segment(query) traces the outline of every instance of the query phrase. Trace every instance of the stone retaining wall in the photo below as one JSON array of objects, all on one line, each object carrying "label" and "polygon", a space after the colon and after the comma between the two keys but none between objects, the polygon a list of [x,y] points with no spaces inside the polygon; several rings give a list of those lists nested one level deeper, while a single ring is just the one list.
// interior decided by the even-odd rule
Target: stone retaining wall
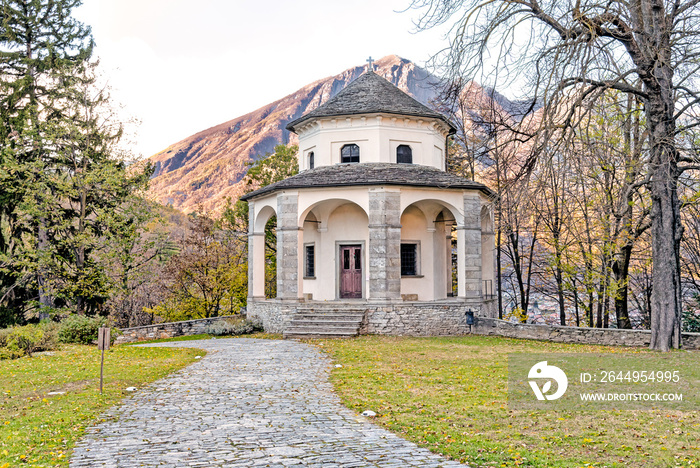
[{"label": "stone retaining wall", "polygon": [[298,304],[294,302],[288,303],[274,299],[260,301],[252,301],[249,299],[247,307],[247,318],[252,320],[256,319],[262,322],[265,331],[269,333],[283,333],[285,329],[289,326],[292,317],[296,311]]},{"label": "stone retaining wall", "polygon": [[[299,302],[273,300],[251,301],[248,305],[248,318],[261,320],[266,331],[273,333],[283,333],[297,312],[311,309],[315,312],[321,313],[346,309],[365,310],[365,316],[360,330],[361,334],[399,335],[412,336],[464,335],[470,332],[466,325],[465,310],[472,309],[475,313],[475,323],[470,333],[481,335],[490,335],[568,343],[593,344],[617,346],[649,347],[651,332],[647,330],[602,329],[581,327],[567,327],[514,323],[489,317],[493,312],[493,304],[486,302],[483,307],[479,302],[452,301],[430,302],[363,302],[351,303]],[[682,333],[683,349],[700,350],[700,333]]]},{"label": "stone retaining wall", "polygon": [[479,314],[480,304],[468,304],[461,301],[457,302],[425,303],[417,302],[383,304],[368,304],[365,321],[360,333],[390,335],[422,336],[461,335],[465,334],[469,331],[466,322],[465,311],[470,308],[475,314]]},{"label": "stone retaining wall", "polygon": [[[650,343],[651,331],[645,330],[603,329],[580,327],[565,327],[517,323],[486,317],[477,317],[472,332],[479,335],[493,335],[514,338],[531,339],[567,343],[594,344],[616,346],[648,347]],[[700,349],[700,333],[682,333],[683,349]]]},{"label": "stone retaining wall", "polygon": [[212,323],[230,318],[240,318],[240,315],[232,315],[203,319],[163,323],[158,324],[120,329],[122,335],[118,337],[115,342],[116,344],[132,342],[144,340],[161,339],[183,336],[202,334],[207,326]]},{"label": "stone retaining wall", "polygon": [[470,309],[479,314],[480,302],[451,301],[431,302],[379,302],[375,303],[363,302],[352,303],[296,302],[274,300],[248,301],[248,318],[261,320],[266,331],[273,333],[283,333],[296,313],[311,309],[316,313],[339,311],[344,309],[365,310],[365,315],[360,333],[367,334],[422,336],[447,335],[461,335],[469,332],[466,325],[465,310]]}]

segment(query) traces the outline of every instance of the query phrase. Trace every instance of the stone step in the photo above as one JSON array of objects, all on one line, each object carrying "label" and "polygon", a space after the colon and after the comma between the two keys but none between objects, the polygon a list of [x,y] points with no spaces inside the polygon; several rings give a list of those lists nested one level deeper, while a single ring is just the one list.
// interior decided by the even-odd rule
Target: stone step
[{"label": "stone step", "polygon": [[324,325],[304,323],[302,324],[294,324],[288,327],[286,331],[307,330],[330,331],[334,331],[350,333],[357,333],[359,328],[359,324],[347,325]]},{"label": "stone step", "polygon": [[351,334],[346,334],[327,332],[323,332],[291,333],[285,332],[283,336],[286,339],[314,339],[335,338],[333,339],[351,338],[357,336],[357,333],[350,335]]},{"label": "stone step", "polygon": [[328,336],[332,335],[345,336],[356,336],[359,332],[359,323],[357,326],[347,327],[327,327],[306,325],[304,326],[292,326],[285,330],[284,335],[285,337],[295,335],[321,335]]},{"label": "stone step", "polygon": [[360,324],[361,320],[313,320],[298,318],[294,317],[290,323],[291,326],[302,325],[315,325],[327,327],[331,327],[335,326],[342,327],[355,327]]},{"label": "stone step", "polygon": [[298,308],[296,314],[313,315],[333,315],[340,314],[357,316],[357,315],[361,316],[365,314],[365,310],[348,309],[333,309],[329,310],[319,309],[306,309]]},{"label": "stone step", "polygon": [[299,309],[292,319],[289,326],[283,335],[286,338],[336,338],[357,336],[365,311],[364,309],[352,308],[346,308],[305,307]]},{"label": "stone step", "polygon": [[296,314],[293,316],[293,320],[300,320],[316,322],[339,321],[346,321],[351,322],[362,321],[363,315],[334,314],[333,315],[327,314],[329,315],[300,314]]}]

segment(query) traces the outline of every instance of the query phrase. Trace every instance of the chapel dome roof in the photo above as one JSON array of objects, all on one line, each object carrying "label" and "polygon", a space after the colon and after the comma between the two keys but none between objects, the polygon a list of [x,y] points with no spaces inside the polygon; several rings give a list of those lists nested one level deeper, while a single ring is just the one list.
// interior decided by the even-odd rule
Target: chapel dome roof
[{"label": "chapel dome roof", "polygon": [[378,113],[382,113],[439,119],[446,123],[450,128],[450,133],[454,133],[457,129],[444,115],[432,110],[419,102],[382,77],[371,71],[368,71],[349,84],[335,96],[317,108],[295,120],[288,123],[286,129],[293,132],[302,123],[314,118]]},{"label": "chapel dome roof", "polygon": [[471,189],[478,190],[493,198],[494,194],[486,185],[454,175],[433,167],[411,164],[379,163],[353,163],[349,164],[338,164],[327,166],[320,166],[314,169],[303,171],[296,175],[266,186],[242,196],[241,200],[247,200],[279,190],[292,189],[385,185],[400,186],[427,187],[446,189]]}]

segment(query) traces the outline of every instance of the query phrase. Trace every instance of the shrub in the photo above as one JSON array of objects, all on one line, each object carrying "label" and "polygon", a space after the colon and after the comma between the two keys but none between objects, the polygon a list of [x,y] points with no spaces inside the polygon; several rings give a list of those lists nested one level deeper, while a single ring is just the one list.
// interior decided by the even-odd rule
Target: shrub
[{"label": "shrub", "polygon": [[31,356],[32,353],[39,350],[39,344],[44,340],[44,331],[39,327],[35,325],[26,325],[28,326],[13,327],[10,334],[6,337],[6,348],[12,352],[20,353],[20,355],[26,354]]},{"label": "shrub", "polygon": [[36,325],[16,326],[3,329],[0,329],[0,360],[17,358],[40,351],[54,350],[57,345],[58,324],[51,322],[47,322]]},{"label": "shrub", "polygon": [[218,336],[223,336],[227,335],[231,336],[244,335],[264,330],[262,326],[258,321],[244,320],[236,320],[228,319],[211,323],[205,327],[204,332],[211,335]]},{"label": "shrub", "polygon": [[11,334],[12,330],[12,326],[8,328],[4,328],[0,329],[0,348],[3,348],[7,346],[7,337]]},{"label": "shrub", "polygon": [[58,334],[60,327],[58,323],[51,321],[41,322],[38,326],[44,332],[44,336],[42,340],[38,343],[39,351],[46,351],[54,349],[58,346]]},{"label": "shrub", "polygon": [[106,326],[107,321],[105,317],[90,317],[78,315],[71,315],[62,321],[59,326],[58,337],[59,341],[63,343],[67,343],[90,344],[97,340],[98,336],[98,328]]},{"label": "shrub", "polygon": [[13,351],[5,347],[0,347],[0,361],[10,359],[14,359],[19,358],[23,356],[23,352]]}]

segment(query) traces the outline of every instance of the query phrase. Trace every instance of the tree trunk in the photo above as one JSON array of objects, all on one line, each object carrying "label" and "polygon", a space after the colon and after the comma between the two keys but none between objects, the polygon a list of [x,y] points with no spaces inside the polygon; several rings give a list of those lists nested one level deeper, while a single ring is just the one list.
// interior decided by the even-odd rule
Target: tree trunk
[{"label": "tree trunk", "polygon": [[668,23],[673,20],[668,16],[663,3],[659,0],[648,2],[649,9],[643,13],[649,17],[644,25],[649,42],[654,51],[653,60],[645,64],[641,76],[647,96],[645,107],[650,147],[650,166],[651,176],[650,191],[652,200],[651,217],[652,249],[653,266],[652,270],[651,349],[664,351],[680,347],[681,311],[680,244],[682,233],[679,201],[677,191],[679,174],[678,169],[678,152],[676,146],[675,106],[670,29],[674,27]]},{"label": "tree trunk", "polygon": [[37,236],[38,245],[37,245],[39,256],[39,267],[37,271],[37,279],[39,294],[39,302],[42,309],[39,314],[40,320],[48,319],[49,315],[46,311],[47,308],[53,307],[53,301],[50,292],[49,282],[47,276],[47,270],[44,264],[45,251],[47,250],[49,241],[48,240],[48,234],[45,226],[46,222],[44,218],[40,218]]},{"label": "tree trunk", "polygon": [[[82,275],[85,265],[85,247],[81,238],[80,243],[76,249],[76,271],[78,278],[82,279]],[[80,203],[80,212],[78,226],[78,231],[81,237],[85,230],[86,208],[86,195],[84,190],[81,190],[79,195]],[[77,298],[77,312],[80,316],[85,314],[85,299],[84,295],[79,295]]]},{"label": "tree trunk", "polygon": [[607,264],[607,260],[604,256],[601,262],[601,272],[600,277],[601,279],[598,288],[598,303],[597,307],[596,328],[603,328],[603,314],[605,307],[605,298],[607,294],[607,286],[608,276],[606,273]]},{"label": "tree trunk", "polygon": [[657,166],[652,184],[652,256],[653,260],[652,277],[651,337],[650,348],[663,351],[680,347],[680,331],[681,293],[679,251],[682,232],[679,204],[676,189],[676,182],[667,167]]},{"label": "tree trunk", "polygon": [[667,65],[660,64],[654,72],[658,92],[651,93],[646,108],[648,125],[650,132],[650,154],[652,177],[650,188],[652,202],[651,217],[652,251],[653,264],[652,271],[652,300],[651,335],[650,349],[667,351],[671,348],[681,348],[681,310],[680,243],[682,235],[680,208],[677,189],[679,175],[678,166],[678,153],[674,145],[675,131],[675,123],[673,119],[674,105],[672,94],[672,72]]},{"label": "tree trunk", "polygon": [[514,270],[515,273],[519,291],[521,307],[523,314],[521,321],[526,323],[528,300],[525,289],[522,271],[521,257],[519,249],[519,237],[516,232],[512,232],[508,236],[511,244],[512,258]]},{"label": "tree trunk", "polygon": [[560,313],[560,323],[563,327],[567,325],[566,320],[566,315],[564,293],[564,289],[562,273],[561,266],[559,260],[558,261],[556,271],[556,278],[558,293],[558,298]]},{"label": "tree trunk", "polygon": [[612,270],[614,274],[617,285],[617,293],[615,299],[615,309],[617,325],[618,329],[632,329],[628,311],[628,290],[629,266],[633,244],[629,243],[623,246],[618,252],[616,256],[617,257],[612,266]]},{"label": "tree trunk", "polygon": [[575,279],[576,278],[572,279],[572,288],[574,296],[574,303],[575,315],[576,327],[580,327],[580,321],[579,302],[578,293]]},{"label": "tree trunk", "polygon": [[[497,265],[496,267],[497,271],[498,302],[498,318],[503,320],[503,311],[502,278],[502,274],[501,257],[502,253],[501,248],[501,229],[499,224],[497,232],[497,255],[496,259]],[[500,225],[500,218],[499,223]]]}]

